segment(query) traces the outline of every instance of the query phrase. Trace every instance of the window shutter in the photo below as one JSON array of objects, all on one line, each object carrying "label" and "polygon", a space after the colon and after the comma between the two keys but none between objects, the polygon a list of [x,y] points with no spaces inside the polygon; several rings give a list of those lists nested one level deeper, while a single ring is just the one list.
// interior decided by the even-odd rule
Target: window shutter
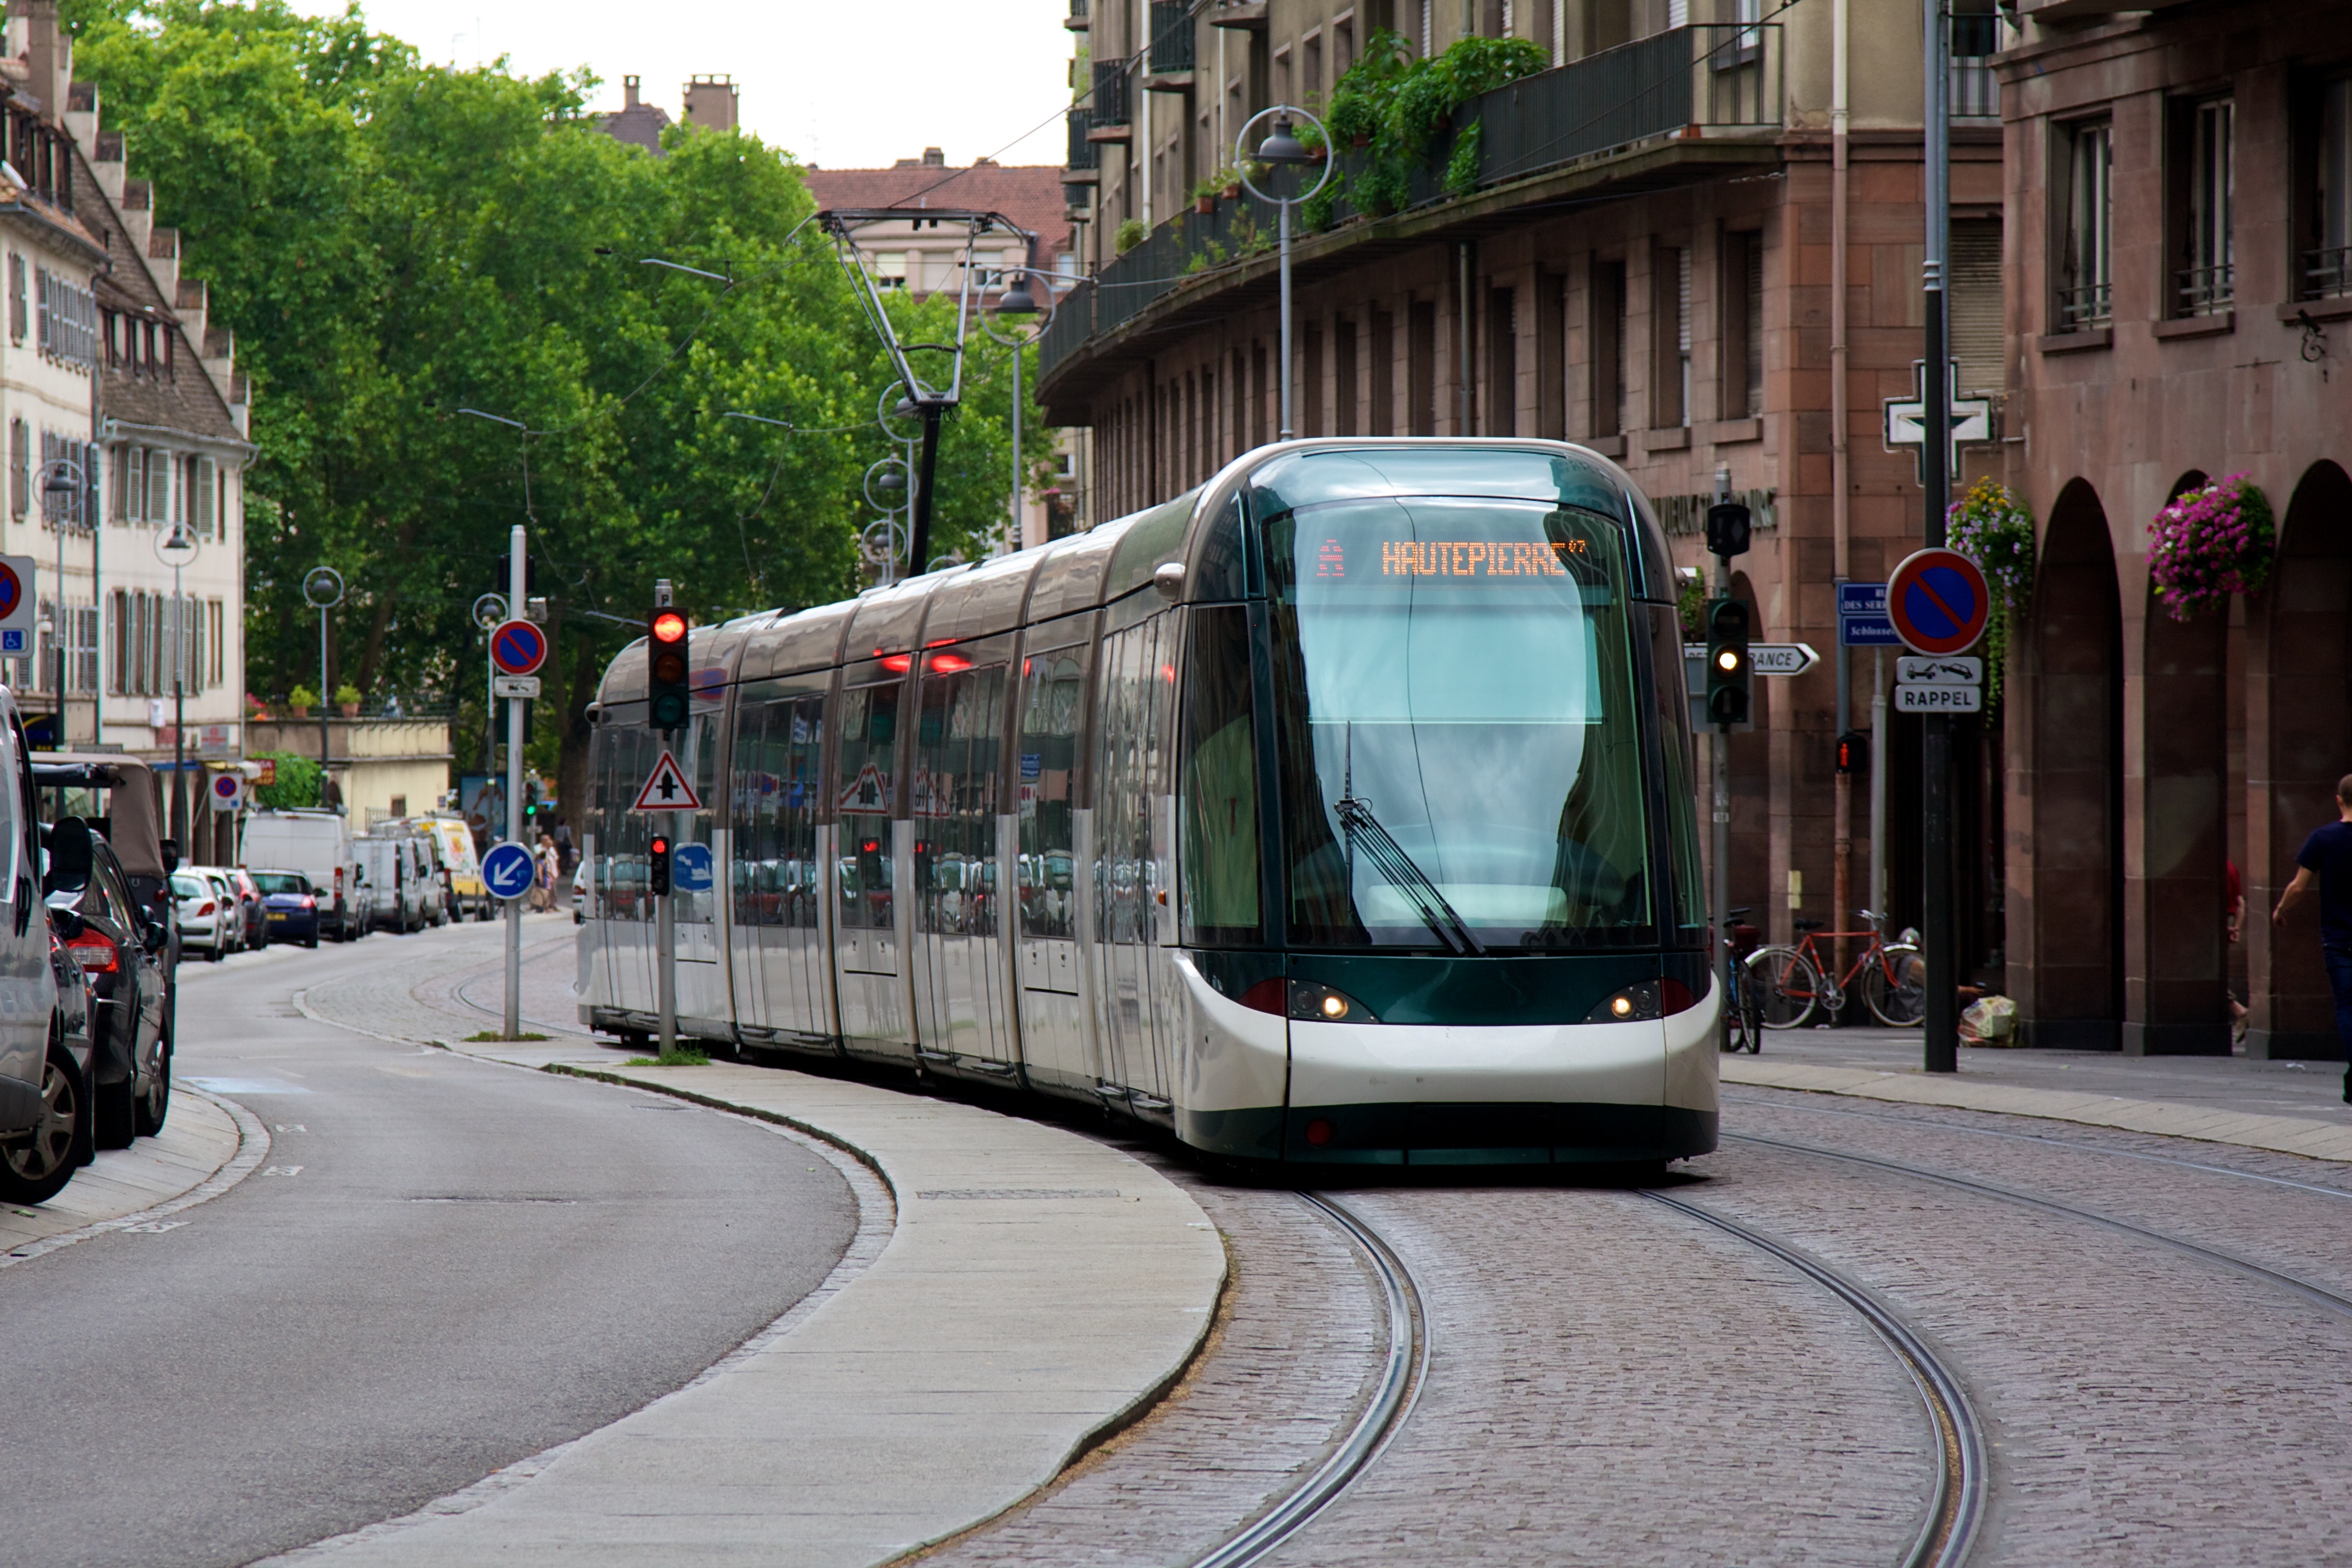
[{"label": "window shutter", "polygon": [[148,455],[148,503],[145,515],[147,521],[160,523],[168,521],[171,484],[170,463],[166,453],[151,450]]},{"label": "window shutter", "polygon": [[200,536],[208,539],[215,537],[216,516],[215,500],[217,478],[217,464],[210,457],[198,459],[197,503],[199,514],[197,531]]},{"label": "window shutter", "polygon": [[2004,389],[2004,327],[2001,261],[2001,223],[1998,220],[1956,220],[1950,224],[1951,291],[1950,343],[1959,368],[1959,394],[1964,397],[1990,394],[1998,397]]}]

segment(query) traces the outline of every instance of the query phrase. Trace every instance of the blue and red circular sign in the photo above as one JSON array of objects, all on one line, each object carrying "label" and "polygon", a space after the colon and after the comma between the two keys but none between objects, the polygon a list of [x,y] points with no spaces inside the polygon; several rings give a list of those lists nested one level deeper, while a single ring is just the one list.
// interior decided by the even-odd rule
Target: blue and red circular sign
[{"label": "blue and red circular sign", "polygon": [[1932,656],[1958,655],[1976,644],[1984,630],[1990,607],[1990,595],[1979,568],[1965,555],[1948,549],[1932,548],[1917,551],[1900,563],[1888,578],[1885,612],[1901,641],[1916,653]]},{"label": "blue and red circular sign", "polygon": [[521,619],[509,619],[499,625],[490,634],[490,651],[493,661],[501,673],[515,676],[533,675],[545,661],[549,649],[547,636],[535,623]]},{"label": "blue and red circular sign", "polygon": [[24,586],[15,567],[0,561],[0,618],[4,618],[16,613],[24,597]]}]

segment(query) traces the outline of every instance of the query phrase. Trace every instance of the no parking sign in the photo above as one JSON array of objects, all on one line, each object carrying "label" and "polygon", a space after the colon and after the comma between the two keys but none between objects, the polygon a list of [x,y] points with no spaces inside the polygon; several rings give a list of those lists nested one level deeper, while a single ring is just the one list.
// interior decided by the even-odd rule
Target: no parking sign
[{"label": "no parking sign", "polygon": [[23,655],[29,652],[37,617],[35,559],[28,555],[0,555],[0,655]]},{"label": "no parking sign", "polygon": [[241,772],[225,771],[213,773],[209,782],[207,793],[212,808],[216,811],[236,811],[247,803],[247,781]]}]

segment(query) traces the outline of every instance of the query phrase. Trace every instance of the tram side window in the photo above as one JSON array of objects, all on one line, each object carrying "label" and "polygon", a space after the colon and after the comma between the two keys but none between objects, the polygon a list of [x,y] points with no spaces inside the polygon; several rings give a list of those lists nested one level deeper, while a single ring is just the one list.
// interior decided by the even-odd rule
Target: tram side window
[{"label": "tram side window", "polygon": [[1186,674],[1187,697],[1181,760],[1181,877],[1182,939],[1187,944],[1211,946],[1257,942],[1263,936],[1256,771],[1246,610],[1237,605],[1195,610]]},{"label": "tram side window", "polygon": [[810,694],[772,710],[777,730],[771,731],[769,755],[781,765],[778,782],[780,835],[777,853],[782,924],[810,930],[818,926],[817,899],[821,886],[817,860],[817,829],[824,698]]},{"label": "tram side window", "polygon": [[1070,939],[1075,931],[1073,810],[1086,670],[1084,644],[1031,653],[1024,665],[1018,762],[1020,840],[1019,870],[1022,935],[1034,938]]},{"label": "tram side window", "polygon": [[844,926],[886,930],[892,926],[890,819],[893,754],[902,689],[895,679],[885,684],[852,688],[845,692],[841,721],[837,792],[843,837],[839,920]]},{"label": "tram side window", "polygon": [[1164,694],[1170,687],[1172,616],[1161,614],[1107,638],[1103,648],[1104,689],[1099,703],[1096,804],[1097,931],[1109,942],[1141,942],[1151,939],[1160,887],[1151,836],[1151,800],[1166,788],[1159,733]]},{"label": "tram side window", "polygon": [[1660,925],[1679,928],[1685,939],[1704,948],[1711,944],[1706,930],[1706,903],[1696,823],[1696,777],[1687,727],[1688,708],[1683,674],[1680,628],[1673,611],[1654,605],[1650,611],[1654,678],[1659,706],[1658,736],[1663,763],[1656,809],[1665,834],[1674,908],[1661,912]]},{"label": "tram side window", "polygon": [[993,929],[995,868],[993,827],[997,806],[1003,666],[996,666],[926,673],[923,684],[918,771],[913,780],[914,815],[918,821],[916,859],[921,930],[984,934]]},{"label": "tram side window", "polygon": [[774,906],[772,868],[776,857],[778,795],[775,771],[770,747],[779,704],[750,700],[748,693],[739,700],[729,788],[730,829],[733,837],[730,872],[734,921],[744,926],[778,923]]}]

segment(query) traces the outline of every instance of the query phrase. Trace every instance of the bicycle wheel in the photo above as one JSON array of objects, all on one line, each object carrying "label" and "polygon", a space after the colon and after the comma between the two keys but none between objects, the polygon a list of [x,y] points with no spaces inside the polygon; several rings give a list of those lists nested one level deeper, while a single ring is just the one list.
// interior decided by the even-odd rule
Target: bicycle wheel
[{"label": "bicycle wheel", "polygon": [[1743,966],[1738,976],[1736,994],[1748,1050],[1751,1054],[1760,1054],[1762,1031],[1761,1016],[1762,1006],[1761,987],[1758,977]]},{"label": "bicycle wheel", "polygon": [[1918,1026],[1923,1019],[1927,974],[1924,958],[1915,947],[1895,944],[1883,949],[1883,956],[1865,963],[1861,987],[1867,1008],[1884,1024],[1895,1027]]},{"label": "bicycle wheel", "polygon": [[1760,946],[1746,962],[1749,973],[1758,978],[1760,1022],[1766,1030],[1796,1028],[1809,1019],[1823,989],[1817,970],[1801,951],[1790,945]]}]

